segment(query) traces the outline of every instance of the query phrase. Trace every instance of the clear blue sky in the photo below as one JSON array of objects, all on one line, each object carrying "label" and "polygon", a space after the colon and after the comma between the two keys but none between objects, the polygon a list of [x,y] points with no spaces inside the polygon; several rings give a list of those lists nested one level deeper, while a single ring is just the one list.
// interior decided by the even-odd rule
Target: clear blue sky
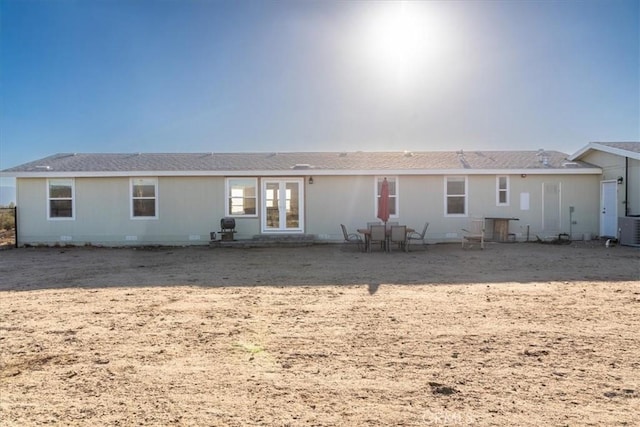
[{"label": "clear blue sky", "polygon": [[393,2],[336,1],[84,0],[1,0],[0,9],[0,170],[58,152],[191,152],[512,149],[550,149],[572,153],[591,141],[640,141],[640,0]]}]

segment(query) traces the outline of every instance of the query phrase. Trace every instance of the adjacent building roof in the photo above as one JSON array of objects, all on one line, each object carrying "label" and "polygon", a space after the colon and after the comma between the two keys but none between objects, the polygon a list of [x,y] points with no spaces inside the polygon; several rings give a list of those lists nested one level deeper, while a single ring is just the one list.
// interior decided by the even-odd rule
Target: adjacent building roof
[{"label": "adjacent building roof", "polygon": [[601,173],[600,169],[584,162],[569,160],[567,154],[555,151],[462,151],[440,152],[309,152],[257,153],[158,153],[94,154],[80,153],[57,154],[5,170],[2,175],[20,177],[57,176],[105,176],[148,175],[173,176],[184,175],[216,175],[220,176],[257,175],[311,175],[396,174],[404,175],[453,173],[464,174],[527,173],[531,174],[570,173],[592,174]]},{"label": "adjacent building roof", "polygon": [[592,142],[569,157],[569,160],[578,160],[591,151],[600,151],[631,158],[638,160],[640,160],[640,142]]}]

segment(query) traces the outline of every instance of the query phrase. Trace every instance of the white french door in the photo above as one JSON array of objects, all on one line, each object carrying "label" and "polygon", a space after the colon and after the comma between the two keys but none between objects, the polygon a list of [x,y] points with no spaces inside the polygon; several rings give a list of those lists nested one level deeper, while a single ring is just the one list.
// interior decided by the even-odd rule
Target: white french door
[{"label": "white french door", "polygon": [[261,228],[263,233],[278,232],[303,233],[304,216],[303,195],[304,182],[302,178],[270,178],[262,180],[262,198],[261,202],[262,212]]}]

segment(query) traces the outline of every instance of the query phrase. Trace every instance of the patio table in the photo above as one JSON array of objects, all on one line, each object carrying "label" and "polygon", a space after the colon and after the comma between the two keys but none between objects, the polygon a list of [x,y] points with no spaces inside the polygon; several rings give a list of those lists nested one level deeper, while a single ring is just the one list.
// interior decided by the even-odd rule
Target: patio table
[{"label": "patio table", "polygon": [[508,241],[509,229],[509,221],[519,221],[519,218],[509,217],[485,217],[485,220],[493,220],[493,233],[492,238],[497,241],[502,242]]},{"label": "patio table", "polygon": [[[370,233],[370,228],[358,228],[356,231],[364,236],[365,246],[365,251],[368,251],[370,243],[369,241]],[[385,251],[390,252],[390,244],[389,240],[391,233],[391,229],[389,225],[385,230]],[[412,228],[408,227],[406,229],[406,235],[416,231]]]}]

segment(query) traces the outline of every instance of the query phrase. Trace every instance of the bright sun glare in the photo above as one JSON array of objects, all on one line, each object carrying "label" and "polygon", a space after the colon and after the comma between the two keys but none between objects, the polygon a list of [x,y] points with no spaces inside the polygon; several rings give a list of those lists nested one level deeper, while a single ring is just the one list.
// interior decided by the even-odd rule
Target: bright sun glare
[{"label": "bright sun glare", "polygon": [[362,41],[364,45],[364,51],[371,66],[383,73],[386,77],[399,83],[407,83],[427,67],[435,64],[441,51],[446,48],[447,40],[443,31],[444,27],[428,7],[428,2],[404,2],[381,3],[373,13],[367,17]]}]

